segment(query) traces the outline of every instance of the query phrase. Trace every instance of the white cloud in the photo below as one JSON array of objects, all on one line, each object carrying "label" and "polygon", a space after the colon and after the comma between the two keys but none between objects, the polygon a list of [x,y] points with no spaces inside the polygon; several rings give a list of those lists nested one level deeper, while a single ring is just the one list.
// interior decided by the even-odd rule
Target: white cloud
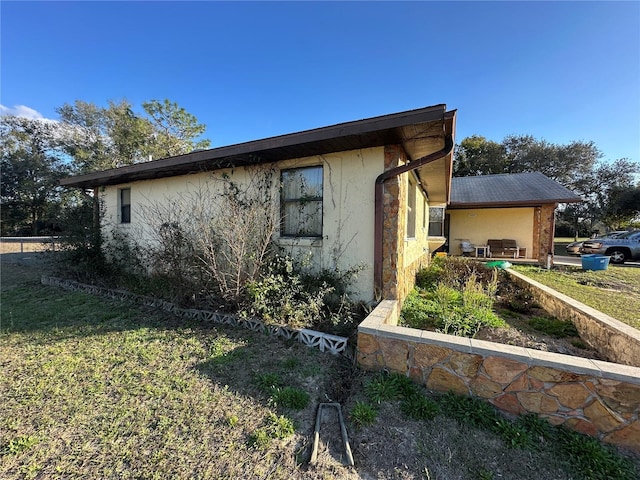
[{"label": "white cloud", "polygon": [[12,108],[0,104],[0,115],[11,115],[25,118],[35,120],[44,120],[44,116],[36,110],[24,105],[16,105]]}]

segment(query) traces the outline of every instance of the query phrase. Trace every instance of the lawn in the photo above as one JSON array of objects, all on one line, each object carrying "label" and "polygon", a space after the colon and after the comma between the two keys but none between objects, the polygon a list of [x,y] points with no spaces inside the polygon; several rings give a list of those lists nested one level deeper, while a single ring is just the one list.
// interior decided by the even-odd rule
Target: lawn
[{"label": "lawn", "polygon": [[551,270],[548,270],[533,266],[515,265],[513,269],[535,280],[621,321],[636,328],[640,328],[640,272],[640,268],[610,266],[607,270],[595,271],[584,271],[579,267],[559,266]]},{"label": "lawn", "polygon": [[[291,478],[448,479],[612,478],[603,475],[589,477],[576,459],[591,458],[574,447],[573,453],[546,441],[535,448],[513,448],[513,434],[523,434],[505,425],[510,438],[464,420],[470,417],[465,406],[459,418],[443,412],[427,420],[406,417],[399,399],[371,396],[373,375],[354,369],[348,361],[293,342],[267,337],[254,332],[180,319],[156,311],[40,285],[37,280],[40,270],[3,264],[0,341],[0,478],[173,478]],[[329,401],[342,402],[356,468],[343,467],[331,453],[331,438],[325,438],[317,466],[308,466],[317,403]],[[629,471],[630,460],[583,442],[590,450]],[[358,417],[356,406],[367,404],[375,411],[372,417]],[[475,418],[486,418],[487,410],[481,407]],[[412,412],[421,413],[420,401]],[[420,386],[420,395],[431,396]]]}]

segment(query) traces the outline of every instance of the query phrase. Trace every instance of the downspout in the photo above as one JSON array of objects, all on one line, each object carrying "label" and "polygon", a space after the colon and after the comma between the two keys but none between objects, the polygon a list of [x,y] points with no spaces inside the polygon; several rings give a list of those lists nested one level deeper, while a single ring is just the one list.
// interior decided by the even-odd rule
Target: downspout
[{"label": "downspout", "polygon": [[416,160],[384,172],[377,177],[375,183],[375,214],[374,237],[374,291],[377,296],[382,294],[383,288],[382,268],[383,262],[383,235],[384,223],[383,204],[384,182],[391,178],[410,171],[415,170],[427,164],[438,160],[452,153],[454,145],[453,135],[448,133],[445,137],[445,145],[442,149]]}]

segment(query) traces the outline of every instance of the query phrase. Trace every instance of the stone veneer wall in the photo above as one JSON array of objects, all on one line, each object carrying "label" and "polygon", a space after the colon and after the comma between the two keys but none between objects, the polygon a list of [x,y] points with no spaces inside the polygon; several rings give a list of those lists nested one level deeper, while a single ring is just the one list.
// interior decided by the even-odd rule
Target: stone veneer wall
[{"label": "stone veneer wall", "polygon": [[555,227],[555,204],[547,204],[535,208],[534,217],[534,251],[531,258],[537,258],[541,265],[545,265],[549,253],[553,254],[552,244]]},{"label": "stone veneer wall", "polygon": [[[430,257],[428,252],[405,268],[405,241],[406,235],[408,174],[403,174],[389,179],[384,183],[383,204],[383,265],[382,269],[383,283],[382,299],[398,299],[402,303],[415,284],[415,274],[421,268],[428,265]],[[408,161],[406,153],[401,145],[387,145],[384,151],[384,171],[403,165]]]},{"label": "stone veneer wall", "polygon": [[[408,186],[404,174],[389,179],[384,183],[383,204],[383,265],[382,269],[383,281],[382,299],[393,299],[402,298],[399,291],[400,281],[403,275],[404,257],[404,241],[406,229],[407,205],[406,199]],[[384,167],[386,171],[406,163],[407,157],[402,145],[389,145],[384,148]]]},{"label": "stone veneer wall", "polygon": [[640,368],[458,337],[397,326],[399,301],[385,300],[358,326],[357,360],[361,367],[370,370],[386,369],[404,374],[432,390],[478,396],[486,399],[502,411],[513,414],[536,413],[555,424],[560,424],[611,443],[640,452]]},{"label": "stone veneer wall", "polygon": [[640,331],[552,289],[521,274],[512,270],[506,270],[511,278],[518,286],[531,292],[536,302],[552,315],[561,319],[571,321],[579,332],[581,338],[594,349],[606,357],[610,361],[626,365],[640,367]]}]

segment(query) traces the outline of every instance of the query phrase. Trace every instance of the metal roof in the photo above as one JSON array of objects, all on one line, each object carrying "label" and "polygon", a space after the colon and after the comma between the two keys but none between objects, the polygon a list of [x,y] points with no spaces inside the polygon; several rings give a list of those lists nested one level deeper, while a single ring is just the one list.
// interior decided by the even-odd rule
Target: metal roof
[{"label": "metal roof", "polygon": [[195,173],[225,168],[272,162],[342,151],[396,144],[402,144],[411,160],[422,157],[444,142],[446,120],[449,124],[455,117],[455,111],[447,112],[444,104],[355,121],[284,135],[181,155],[98,172],[94,172],[61,180],[61,185],[66,186],[86,188],[127,183],[135,181]]},{"label": "metal roof", "polygon": [[455,208],[513,206],[525,206],[555,203],[571,203],[583,201],[580,197],[562,185],[539,172],[526,172],[522,173],[456,177],[452,179],[450,208]]}]

